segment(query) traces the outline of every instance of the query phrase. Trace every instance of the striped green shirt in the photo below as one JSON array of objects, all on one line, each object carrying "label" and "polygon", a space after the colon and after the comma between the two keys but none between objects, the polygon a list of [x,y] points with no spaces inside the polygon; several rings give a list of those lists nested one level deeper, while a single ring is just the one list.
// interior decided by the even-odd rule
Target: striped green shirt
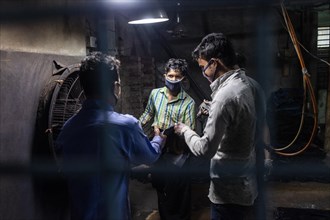
[{"label": "striped green shirt", "polygon": [[143,114],[141,115],[140,120],[141,124],[144,128],[152,121],[151,127],[157,125],[159,128],[164,130],[169,127],[174,125],[174,123],[181,122],[187,125],[192,129],[196,128],[195,127],[195,103],[193,99],[182,89],[179,93],[176,98],[175,98],[169,102],[166,94],[167,90],[166,86],[161,88],[153,89],[149,97],[148,103]]}]

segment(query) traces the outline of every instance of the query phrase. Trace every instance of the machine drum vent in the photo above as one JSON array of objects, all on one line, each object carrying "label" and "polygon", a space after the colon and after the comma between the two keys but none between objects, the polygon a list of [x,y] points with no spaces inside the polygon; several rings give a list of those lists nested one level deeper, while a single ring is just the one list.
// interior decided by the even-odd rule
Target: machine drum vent
[{"label": "machine drum vent", "polygon": [[67,78],[63,80],[63,84],[61,81],[59,83],[62,85],[57,86],[54,91],[52,101],[50,106],[49,115],[49,128],[52,128],[51,137],[50,141],[56,140],[56,139],[64,124],[68,119],[80,110],[82,103],[85,99],[84,93],[80,84],[78,72],[74,72],[67,77]]},{"label": "machine drum vent", "polygon": [[[39,103],[37,118],[36,139],[36,146],[39,156],[42,151],[43,156],[52,155],[57,163],[57,154],[55,144],[55,142],[65,122],[80,110],[83,102],[86,98],[80,83],[79,76],[79,65],[70,65],[72,66],[58,68],[51,78],[49,83],[45,87],[40,100]],[[48,148],[44,146],[48,144]]]}]

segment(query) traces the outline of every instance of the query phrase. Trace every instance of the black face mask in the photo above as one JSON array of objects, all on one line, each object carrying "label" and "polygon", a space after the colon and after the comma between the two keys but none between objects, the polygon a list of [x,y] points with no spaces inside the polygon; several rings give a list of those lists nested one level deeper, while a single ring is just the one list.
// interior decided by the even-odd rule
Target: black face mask
[{"label": "black face mask", "polygon": [[181,89],[181,81],[183,80],[179,80],[173,81],[174,80],[169,80],[165,78],[165,86],[172,92],[176,93],[180,91]]}]

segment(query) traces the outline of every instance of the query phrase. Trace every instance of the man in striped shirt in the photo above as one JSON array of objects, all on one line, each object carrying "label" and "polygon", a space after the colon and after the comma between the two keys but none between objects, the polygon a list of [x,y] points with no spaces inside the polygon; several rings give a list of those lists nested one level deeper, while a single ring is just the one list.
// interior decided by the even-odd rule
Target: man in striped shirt
[{"label": "man in striped shirt", "polygon": [[[156,164],[152,176],[153,186],[157,189],[159,214],[162,220],[167,219],[190,219],[190,190],[191,190],[189,178],[185,174],[186,167],[190,151],[184,141],[173,132],[167,136],[163,154]],[[195,102],[182,88],[181,83],[187,73],[187,62],[183,59],[175,59],[171,58],[167,63],[165,67],[165,87],[154,89],[151,93],[145,110],[139,119],[143,127],[153,121],[151,125],[155,131],[161,130],[165,130],[170,127],[179,122],[185,123],[194,129],[195,125]]]}]

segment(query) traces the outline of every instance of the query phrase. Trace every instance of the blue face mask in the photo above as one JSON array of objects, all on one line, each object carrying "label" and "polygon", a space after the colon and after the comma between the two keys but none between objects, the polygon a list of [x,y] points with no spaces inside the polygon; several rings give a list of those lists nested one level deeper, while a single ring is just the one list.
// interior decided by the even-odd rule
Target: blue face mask
[{"label": "blue face mask", "polygon": [[181,89],[181,83],[182,79],[180,80],[175,80],[177,81],[170,80],[165,78],[165,85],[170,91],[174,93],[178,93]]},{"label": "blue face mask", "polygon": [[211,83],[214,81],[215,74],[214,72],[212,76],[207,76],[205,73],[205,72],[214,61],[215,60],[210,60],[207,65],[203,68],[202,69],[202,73],[205,78]]}]

